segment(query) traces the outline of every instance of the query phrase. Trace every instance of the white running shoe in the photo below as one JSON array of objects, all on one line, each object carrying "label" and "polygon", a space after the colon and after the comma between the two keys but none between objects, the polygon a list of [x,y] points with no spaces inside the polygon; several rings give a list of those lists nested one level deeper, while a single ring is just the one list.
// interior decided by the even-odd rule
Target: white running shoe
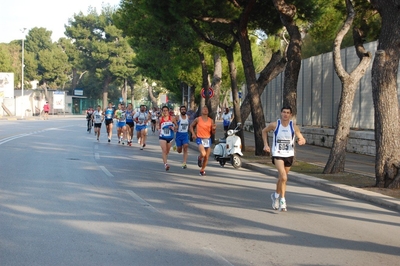
[{"label": "white running shoe", "polygon": [[279,211],[287,211],[287,208],[286,201],[281,199],[279,203]]},{"label": "white running shoe", "polygon": [[272,203],[272,207],[274,210],[278,210],[279,208],[279,198],[275,198],[275,193],[272,193],[271,195]]}]

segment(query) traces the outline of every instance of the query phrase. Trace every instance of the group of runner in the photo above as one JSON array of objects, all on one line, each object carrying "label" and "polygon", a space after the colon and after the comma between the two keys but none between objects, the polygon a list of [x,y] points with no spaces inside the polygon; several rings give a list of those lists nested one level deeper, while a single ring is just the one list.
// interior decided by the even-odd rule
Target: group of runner
[{"label": "group of runner", "polygon": [[[111,142],[114,124],[114,119],[117,129],[118,143],[124,145],[126,144],[132,147],[132,142],[134,134],[134,130],[136,130],[138,142],[142,151],[146,145],[147,135],[147,125],[150,120],[152,120],[152,114],[147,111],[145,105],[141,105],[137,113],[130,102],[126,107],[125,103],[118,104],[118,108],[115,108],[111,102],[103,112],[100,105],[97,106],[97,110],[93,112],[92,119],[94,123],[95,135],[98,141],[99,141],[101,125],[104,121],[106,128],[108,142]],[[153,113],[157,113],[155,109]]]},{"label": "group of runner", "polygon": [[113,131],[114,119],[116,120],[117,134],[119,144],[132,146],[133,133],[135,128],[137,134],[137,138],[141,151],[146,146],[147,134],[147,128],[150,122],[153,135],[157,130],[159,133],[159,142],[162,152],[162,158],[166,172],[170,169],[168,162],[168,156],[171,148],[174,141],[178,153],[183,153],[182,169],[186,169],[187,165],[189,137],[190,132],[199,148],[198,165],[200,168],[200,176],[206,175],[205,170],[211,150],[211,135],[215,133],[216,126],[211,118],[208,117],[208,110],[207,106],[202,107],[201,116],[188,123],[193,120],[188,116],[186,106],[181,106],[179,110],[179,115],[175,115],[168,106],[163,106],[160,113],[155,107],[150,113],[145,105],[141,105],[139,111],[135,112],[130,102],[126,107],[124,103],[119,103],[117,110],[110,102],[104,112],[99,104],[96,110],[92,112],[91,118],[94,123],[94,130],[97,141],[99,142],[101,125],[105,123],[108,141],[111,142]]},{"label": "group of runner", "polygon": [[212,119],[208,116],[209,111],[207,106],[202,107],[201,116],[194,119],[192,123],[189,123],[190,119],[189,114],[188,116],[186,106],[180,106],[180,114],[176,116],[170,112],[168,106],[163,106],[161,114],[159,118],[159,142],[162,152],[162,158],[166,172],[170,169],[168,162],[168,157],[174,138],[175,140],[176,149],[178,153],[183,153],[183,159],[182,168],[187,169],[188,148],[189,142],[189,131],[192,135],[192,139],[196,140],[200,154],[198,157],[198,166],[201,168],[199,173],[202,177],[206,175],[205,169],[211,152],[211,135],[215,134],[216,126]]}]

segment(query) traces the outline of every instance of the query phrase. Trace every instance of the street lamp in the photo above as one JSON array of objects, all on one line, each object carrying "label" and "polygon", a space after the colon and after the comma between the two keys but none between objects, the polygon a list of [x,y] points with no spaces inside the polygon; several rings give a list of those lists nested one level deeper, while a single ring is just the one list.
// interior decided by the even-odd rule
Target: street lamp
[{"label": "street lamp", "polygon": [[21,31],[23,33],[22,44],[22,58],[21,71],[22,75],[21,82],[21,98],[22,112],[22,116],[20,117],[24,118],[24,99],[24,46],[25,32],[26,28],[21,29]]}]

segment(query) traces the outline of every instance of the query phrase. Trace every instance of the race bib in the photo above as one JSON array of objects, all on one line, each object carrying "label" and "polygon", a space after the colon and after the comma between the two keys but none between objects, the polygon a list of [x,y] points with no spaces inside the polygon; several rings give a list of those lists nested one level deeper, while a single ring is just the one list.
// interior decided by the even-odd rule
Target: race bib
[{"label": "race bib", "polygon": [[278,145],[277,146],[279,151],[289,151],[291,149],[292,145],[290,145],[290,140],[278,140],[277,143]]},{"label": "race bib", "polygon": [[164,137],[165,136],[171,135],[170,134],[170,129],[171,128],[167,127],[162,129]]},{"label": "race bib", "polygon": [[210,147],[210,139],[208,138],[203,138],[202,140],[201,138],[201,142],[205,149],[206,148]]},{"label": "race bib", "polygon": [[187,132],[188,130],[188,124],[186,124],[182,123],[181,125],[180,123],[180,131],[183,132]]}]

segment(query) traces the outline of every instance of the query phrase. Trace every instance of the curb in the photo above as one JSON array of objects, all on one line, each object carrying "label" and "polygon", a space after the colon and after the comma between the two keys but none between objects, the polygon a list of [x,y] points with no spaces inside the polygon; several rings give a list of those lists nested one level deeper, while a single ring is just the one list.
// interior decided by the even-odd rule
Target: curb
[{"label": "curb", "polygon": [[[349,186],[310,176],[295,172],[290,172],[288,177],[295,177],[294,182],[297,182],[321,189],[327,191],[347,196],[354,198],[360,199],[379,206],[400,212],[400,200],[395,198],[380,194],[375,192],[369,191],[359,188]],[[273,168],[256,163],[249,163],[244,160],[242,162],[242,167],[248,169],[274,176],[277,176],[277,170]]]},{"label": "curb", "polygon": [[[319,189],[338,194],[347,196],[358,199],[395,211],[400,212],[400,200],[398,199],[374,192],[365,190],[360,188],[353,187],[314,177],[291,171],[289,174],[293,181],[308,185]],[[269,166],[263,165],[256,163],[250,163],[243,159],[242,160],[242,168],[244,168],[277,177],[277,170]],[[197,151],[197,147],[194,142],[189,142],[189,147],[192,149]]]}]

